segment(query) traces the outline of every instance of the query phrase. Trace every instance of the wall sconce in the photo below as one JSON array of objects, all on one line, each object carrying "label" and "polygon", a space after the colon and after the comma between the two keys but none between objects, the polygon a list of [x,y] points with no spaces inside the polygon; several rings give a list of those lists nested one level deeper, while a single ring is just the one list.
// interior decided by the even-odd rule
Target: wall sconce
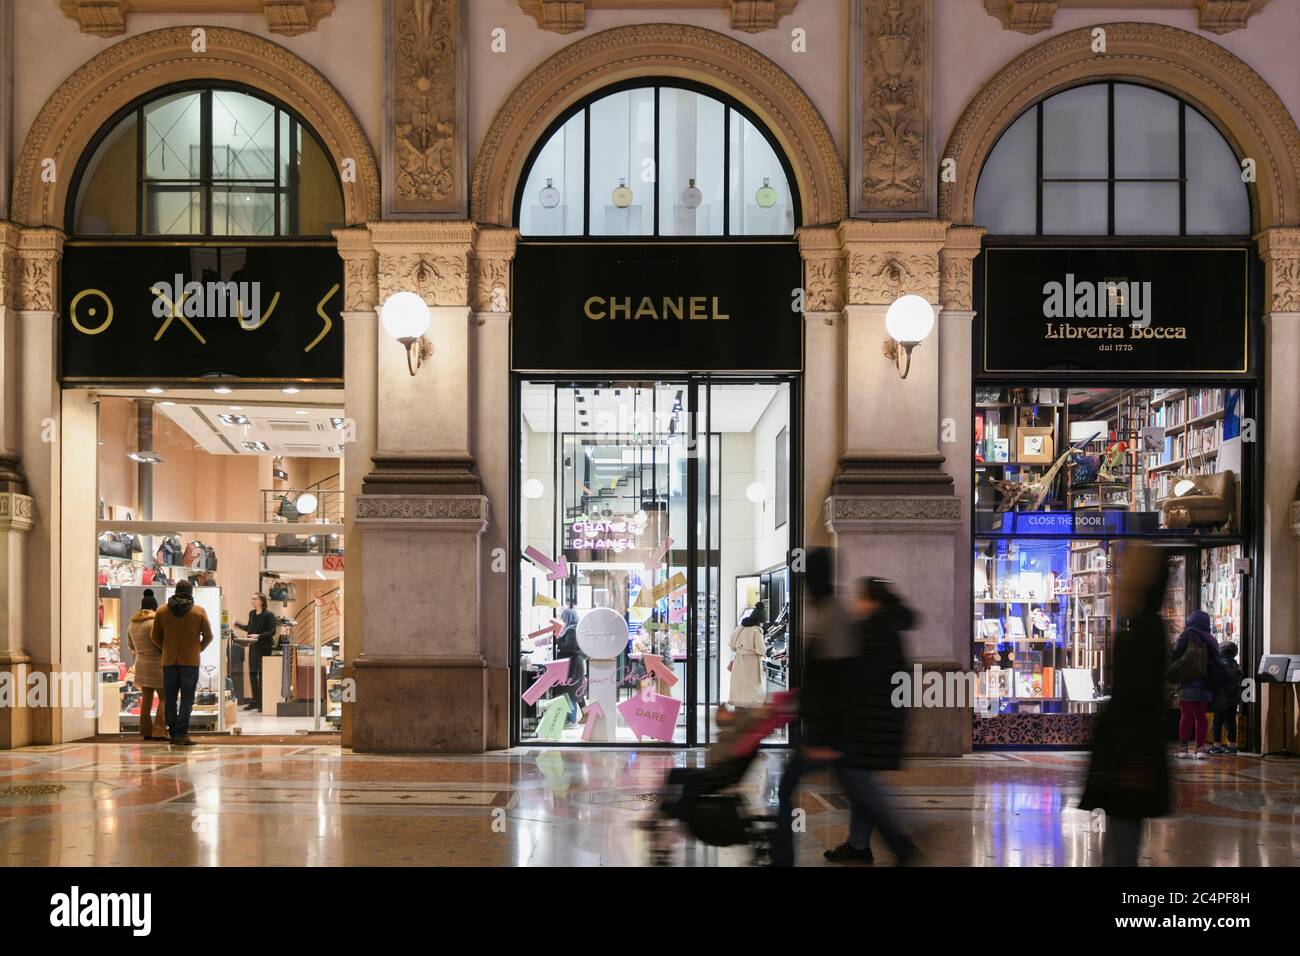
[{"label": "wall sconce", "polygon": [[[889,337],[883,343],[883,354],[894,362],[902,379],[906,379],[910,369],[911,353],[931,332],[935,319],[935,312],[930,303],[922,296],[910,294],[899,298],[890,305],[886,314],[885,323]],[[904,363],[899,366],[900,354]]]},{"label": "wall sconce", "polygon": [[421,297],[412,292],[400,291],[389,297],[381,308],[380,315],[383,326],[389,334],[406,348],[409,373],[414,376],[421,363],[432,354],[432,345],[424,337],[429,327],[431,319],[429,308]]}]

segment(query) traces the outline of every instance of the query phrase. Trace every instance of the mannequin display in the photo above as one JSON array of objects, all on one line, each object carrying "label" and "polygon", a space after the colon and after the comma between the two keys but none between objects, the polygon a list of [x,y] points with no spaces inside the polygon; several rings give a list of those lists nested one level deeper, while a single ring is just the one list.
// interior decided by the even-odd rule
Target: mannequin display
[{"label": "mannequin display", "polygon": [[762,671],[762,662],[766,647],[762,625],[765,618],[763,605],[759,603],[731,634],[729,646],[734,656],[730,669],[729,703],[734,706],[762,706],[766,701],[765,683]]}]

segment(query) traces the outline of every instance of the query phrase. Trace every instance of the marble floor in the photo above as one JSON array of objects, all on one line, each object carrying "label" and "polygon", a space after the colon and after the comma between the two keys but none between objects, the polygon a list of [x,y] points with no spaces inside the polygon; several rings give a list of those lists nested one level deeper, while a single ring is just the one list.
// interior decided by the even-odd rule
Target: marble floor
[{"label": "marble floor", "polygon": [[[637,823],[652,813],[667,770],[702,762],[702,752],[523,748],[485,756],[397,757],[358,755],[328,746],[207,745],[178,751],[157,743],[71,744],[0,752],[0,865],[147,865],[303,866],[374,865],[638,865],[647,861],[646,836]],[[902,771],[886,775],[896,803],[932,866],[1091,866],[1100,862],[1100,836],[1090,815],[1075,809],[1085,754],[996,752],[951,759],[914,760]],[[1300,761],[1244,757],[1172,762],[1178,811],[1151,824],[1142,862],[1147,865],[1294,866],[1300,862]],[[825,776],[816,776],[801,794],[808,830],[797,839],[800,864],[825,865],[820,852],[842,840],[847,824],[846,802]],[[784,759],[780,752],[765,752],[740,786],[757,813],[768,809]],[[742,865],[750,862],[748,849],[705,847],[675,835],[672,862],[683,865]]]}]

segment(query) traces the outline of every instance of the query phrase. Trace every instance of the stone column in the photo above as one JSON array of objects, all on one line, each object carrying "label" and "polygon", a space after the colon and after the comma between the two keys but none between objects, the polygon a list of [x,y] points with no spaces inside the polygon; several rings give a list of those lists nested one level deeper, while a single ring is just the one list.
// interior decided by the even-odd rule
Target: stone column
[{"label": "stone column", "polygon": [[511,468],[515,466],[510,456],[513,424],[510,420],[510,366],[509,339],[512,304],[510,300],[510,271],[518,236],[517,230],[483,225],[477,230],[471,263],[470,300],[471,304],[470,349],[472,392],[472,420],[471,447],[484,493],[499,519],[489,525],[482,540],[481,573],[482,590],[480,626],[485,637],[483,648],[488,667],[490,701],[494,702],[487,744],[490,750],[509,747],[509,649],[505,636],[511,633],[508,563]]},{"label": "stone column", "polygon": [[353,745],[356,750],[383,752],[482,752],[495,716],[488,711],[506,703],[491,700],[479,618],[481,583],[481,537],[487,526],[488,510],[470,452],[469,261],[475,228],[468,222],[382,222],[369,227],[376,254],[379,304],[399,290],[422,296],[432,311],[429,354],[412,376],[404,348],[381,329],[377,330],[376,432],[372,471],[364,477],[353,523],[362,535],[365,558],[362,569],[364,650],[356,660],[357,702],[353,723]]},{"label": "stone column", "polygon": [[[1297,582],[1300,559],[1297,555],[1292,516],[1300,470],[1300,446],[1294,438],[1300,423],[1300,376],[1295,375],[1300,363],[1300,227],[1278,227],[1266,230],[1257,237],[1260,254],[1266,265],[1269,313],[1265,318],[1265,358],[1263,404],[1264,468],[1260,477],[1264,485],[1264,565],[1255,578],[1256,587],[1263,587],[1262,653],[1299,653],[1300,593]],[[1284,748],[1282,699],[1294,695],[1294,687],[1283,685],[1261,685],[1263,746],[1265,752]],[[1242,661],[1243,668],[1251,673],[1258,661]],[[1296,748],[1294,735],[1284,737],[1292,749]]]},{"label": "stone column", "polygon": [[[356,525],[354,503],[362,492],[363,478],[371,471],[377,431],[377,261],[368,228],[362,226],[334,231],[339,253],[344,262],[344,304],[345,366],[344,501],[345,546],[346,550],[343,587],[344,603],[344,679],[356,677],[354,662],[364,651],[364,590],[361,583],[364,563],[364,539]],[[352,747],[352,727],[356,705],[344,697],[341,740],[344,747]]]},{"label": "stone column", "polygon": [[797,232],[800,250],[804,263],[804,317],[805,373],[802,380],[804,417],[803,452],[804,547],[824,546],[832,543],[829,523],[825,508],[838,467],[841,453],[841,413],[844,406],[841,359],[841,341],[845,327],[843,265],[839,235],[836,226],[803,227]]},{"label": "stone column", "polygon": [[[870,575],[891,579],[904,599],[921,613],[917,627],[908,635],[907,655],[927,672],[969,671],[967,611],[958,616],[960,577],[969,566],[963,499],[956,492],[952,475],[970,464],[968,458],[950,463],[940,446],[942,383],[964,363],[968,382],[970,353],[947,350],[942,312],[934,333],[915,350],[906,380],[881,350],[888,337],[883,320],[889,304],[903,294],[921,294],[940,311],[940,252],[948,240],[948,223],[932,220],[877,222],[850,220],[840,225],[846,284],[844,367],[843,453],[828,510],[838,549],[837,576],[841,593],[848,593],[859,576]],[[911,713],[908,751],[920,754],[960,754],[970,749],[972,711],[968,700],[963,707],[918,708]]]}]

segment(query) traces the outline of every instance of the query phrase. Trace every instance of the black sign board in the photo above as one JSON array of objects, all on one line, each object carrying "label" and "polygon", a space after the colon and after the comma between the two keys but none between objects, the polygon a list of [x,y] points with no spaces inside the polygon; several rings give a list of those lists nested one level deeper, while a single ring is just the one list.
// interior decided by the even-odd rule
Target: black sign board
[{"label": "black sign board", "polygon": [[136,245],[66,247],[63,261],[62,376],[65,381],[172,381],[219,376],[253,380],[341,380],[343,375],[342,261],[333,247]]},{"label": "black sign board", "polygon": [[793,309],[802,280],[801,260],[796,243],[740,243],[720,244],[703,243],[579,244],[522,243],[515,254],[512,323],[512,368],[529,371],[796,371],[802,367],[802,315]]},{"label": "black sign board", "polygon": [[1248,250],[1241,248],[1097,248],[1077,249],[1017,247],[983,250],[982,370],[987,373],[1059,371],[1119,373],[1243,373],[1249,371]]}]

